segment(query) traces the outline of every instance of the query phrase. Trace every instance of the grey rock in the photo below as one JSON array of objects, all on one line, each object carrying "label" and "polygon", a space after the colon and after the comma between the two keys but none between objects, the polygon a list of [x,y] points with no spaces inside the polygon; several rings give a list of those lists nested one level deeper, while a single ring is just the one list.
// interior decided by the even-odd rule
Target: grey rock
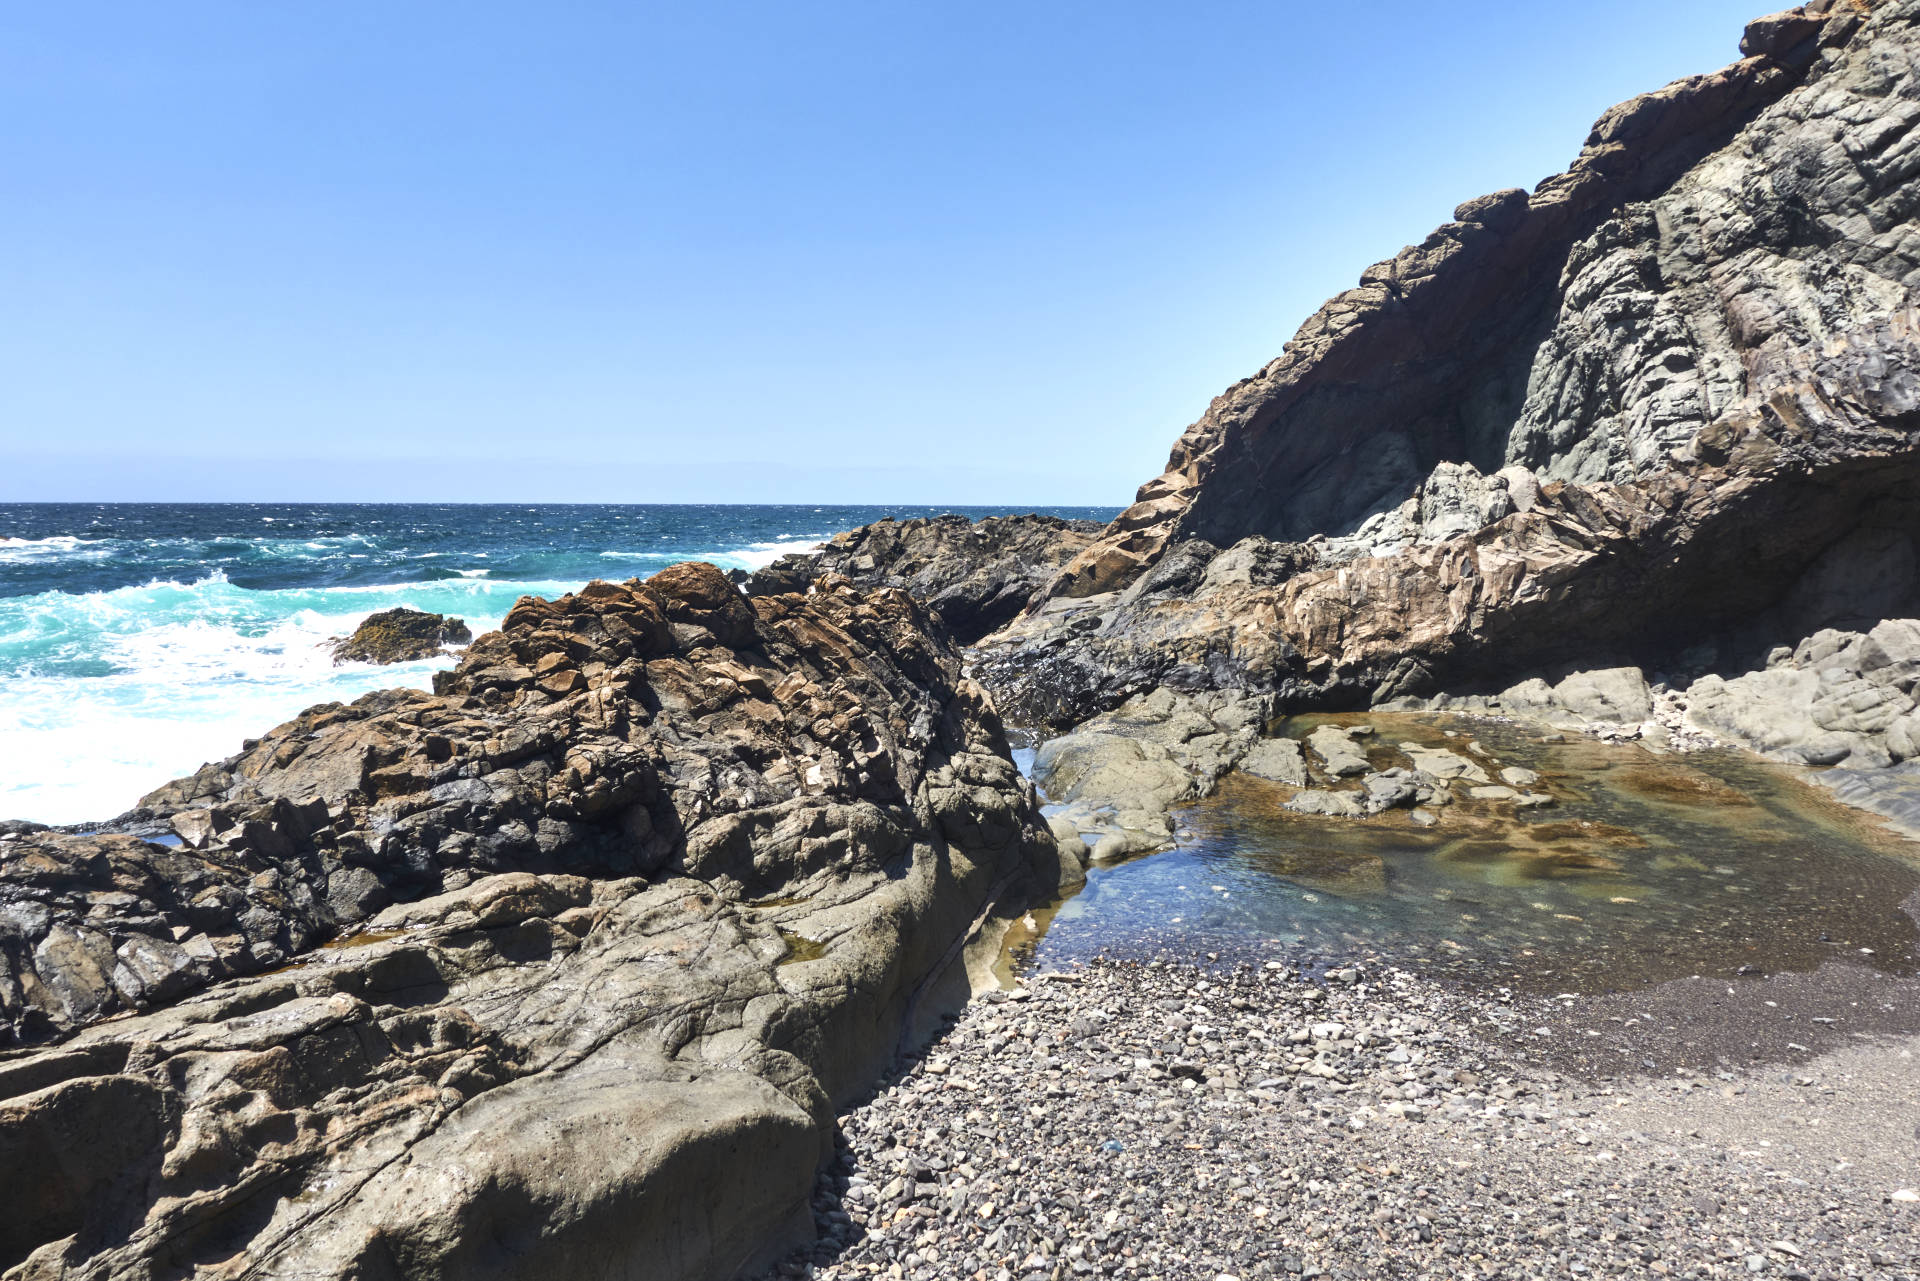
[{"label": "grey rock", "polygon": [[1651,696],[1641,670],[1636,667],[1617,667],[1572,673],[1552,688],[1554,703],[1588,720],[1621,724],[1637,724],[1652,716]]},{"label": "grey rock", "polygon": [[1267,779],[1296,786],[1305,786],[1309,781],[1307,766],[1302,748],[1296,740],[1284,738],[1271,738],[1261,740],[1248,749],[1237,766],[1244,772]]},{"label": "grey rock", "polygon": [[1314,729],[1307,737],[1308,747],[1319,757],[1326,773],[1336,778],[1366,773],[1373,769],[1369,759],[1353,742],[1353,733],[1349,728],[1333,725],[1322,725]]},{"label": "grey rock", "polygon": [[1445,781],[1458,780],[1482,784],[1489,783],[1491,779],[1484,768],[1458,753],[1442,748],[1432,748],[1413,743],[1401,743],[1400,748],[1409,758],[1416,769],[1436,779]]},{"label": "grey rock", "polygon": [[1286,807],[1303,814],[1339,817],[1363,817],[1368,813],[1365,795],[1359,791],[1342,790],[1306,789],[1297,793],[1284,803]]}]

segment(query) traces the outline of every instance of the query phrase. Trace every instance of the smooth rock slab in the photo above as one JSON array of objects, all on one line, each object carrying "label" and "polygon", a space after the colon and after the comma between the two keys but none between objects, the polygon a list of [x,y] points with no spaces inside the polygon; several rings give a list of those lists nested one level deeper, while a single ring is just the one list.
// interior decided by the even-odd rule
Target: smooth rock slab
[{"label": "smooth rock slab", "polygon": [[1367,773],[1373,769],[1367,757],[1353,742],[1354,731],[1350,728],[1333,725],[1324,725],[1314,729],[1307,737],[1308,746],[1320,759],[1327,774],[1335,778]]}]

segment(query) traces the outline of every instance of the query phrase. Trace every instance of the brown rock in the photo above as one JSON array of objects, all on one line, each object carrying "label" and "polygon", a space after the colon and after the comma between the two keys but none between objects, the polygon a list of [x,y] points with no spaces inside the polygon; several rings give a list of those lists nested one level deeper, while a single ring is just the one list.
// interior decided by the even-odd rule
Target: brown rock
[{"label": "brown rock", "polygon": [[0,1064],[0,1267],[24,1276],[131,1276],[244,1262],[251,1275],[728,1277],[806,1229],[815,1169],[830,1150],[834,1106],[865,1086],[941,1002],[963,993],[1006,922],[1074,877],[1012,761],[995,712],[909,596],[823,579],[809,595],[745,599],[710,566],[686,566],[644,584],[597,584],[559,601],[524,600],[427,693],[398,689],[308,711],[229,760],[155,792],[129,821],[176,830],[185,847],[16,827],[0,865],[0,1028],[15,1048]]},{"label": "brown rock", "polygon": [[840,574],[859,584],[900,588],[918,598],[963,644],[970,644],[1015,616],[1067,561],[1088,545],[1101,528],[1097,523],[1034,515],[984,518],[976,523],[957,513],[897,522],[889,518],[836,536],[821,552],[787,556],[745,580],[749,595],[803,591],[821,573]]},{"label": "brown rock", "polygon": [[467,644],[473,636],[462,619],[398,607],[370,615],[351,636],[334,644],[335,663],[352,661],[389,664],[434,657],[450,646]]}]

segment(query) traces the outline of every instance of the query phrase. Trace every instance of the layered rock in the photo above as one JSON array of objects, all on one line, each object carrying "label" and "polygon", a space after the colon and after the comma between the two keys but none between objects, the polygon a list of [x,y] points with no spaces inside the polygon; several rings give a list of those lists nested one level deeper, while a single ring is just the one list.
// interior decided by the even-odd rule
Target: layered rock
[{"label": "layered rock", "polygon": [[[1471,201],[1427,241],[1364,273],[1361,286],[1326,305],[1262,373],[1227,391],[1175,446],[1168,470],[997,639],[982,672],[1022,717],[1068,724],[1153,686],[1278,694],[1282,706],[1349,705],[1446,689],[1501,689],[1530,668],[1599,660],[1653,663],[1710,637],[1770,630],[1788,638],[1920,612],[1913,531],[1920,526],[1920,237],[1911,214],[1920,197],[1920,0],[1838,5],[1820,1],[1750,26],[1739,63],[1622,104],[1600,119],[1574,167],[1536,188]],[[1289,549],[1277,581],[1221,581],[1208,573],[1218,559]]]},{"label": "layered rock", "polygon": [[744,587],[750,595],[804,591],[815,576],[831,571],[859,584],[900,588],[920,599],[963,644],[969,644],[1012,619],[1058,571],[1090,544],[1103,527],[1097,523],[1034,515],[983,518],[978,523],[956,514],[897,522],[889,518],[837,535],[820,552],[791,554],[747,578]]},{"label": "layered rock", "polygon": [[1060,853],[1015,769],[994,710],[909,596],[822,580],[810,595],[744,599],[712,566],[684,565],[642,583],[596,584],[557,602],[526,598],[429,693],[397,690],[311,710],[227,760],[150,794],[128,825],[178,842],[11,827],[0,838],[0,1026],[21,1046],[0,1059],[0,1266],[8,1277],[142,1277],[200,1269],[225,1275],[727,1277],[804,1224],[813,1170],[829,1150],[832,1107],[870,1080],[917,1018],[968,976],[966,946],[1080,874]]},{"label": "layered rock", "polygon": [[371,614],[350,636],[333,644],[335,663],[355,661],[379,664],[391,664],[435,657],[450,647],[469,643],[473,636],[463,619],[401,607]]}]

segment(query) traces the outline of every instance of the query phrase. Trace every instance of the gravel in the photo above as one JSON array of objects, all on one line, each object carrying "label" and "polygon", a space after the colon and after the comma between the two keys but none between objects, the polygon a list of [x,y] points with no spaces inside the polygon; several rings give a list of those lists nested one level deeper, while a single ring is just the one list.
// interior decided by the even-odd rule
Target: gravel
[{"label": "gravel", "polygon": [[1701,1277],[1910,1278],[1920,1274],[1920,1106],[1913,1038],[1865,1038],[1802,1063],[1736,1071],[1700,1069],[1608,1081],[1567,1075],[1513,1042],[1514,1005],[1441,986],[1401,969],[1355,967],[1307,976],[1280,963],[1097,962],[975,999],[922,1056],[841,1117],[840,1147],[816,1188],[817,1244],[779,1265],[772,1277],[960,1279],[1356,1277]]}]

